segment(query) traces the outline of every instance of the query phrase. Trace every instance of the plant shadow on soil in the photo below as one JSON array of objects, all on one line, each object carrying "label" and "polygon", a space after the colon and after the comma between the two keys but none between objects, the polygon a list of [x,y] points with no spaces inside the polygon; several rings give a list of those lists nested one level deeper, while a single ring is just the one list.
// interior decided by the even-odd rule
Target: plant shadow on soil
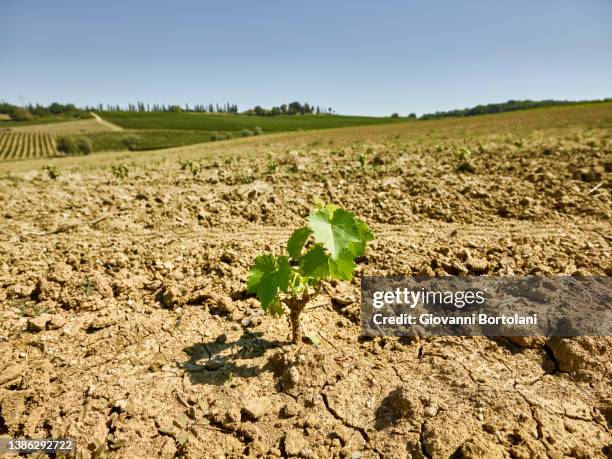
[{"label": "plant shadow on soil", "polygon": [[395,414],[393,404],[392,396],[390,394],[382,400],[377,409],[375,413],[375,424],[374,426],[377,431],[381,431],[388,427],[396,424],[399,422],[399,418]]},{"label": "plant shadow on soil", "polygon": [[[191,358],[182,364],[182,367],[190,377],[193,384],[221,385],[230,383],[233,377],[248,378],[257,376],[268,371],[278,372],[277,366],[274,358],[268,359],[264,365],[250,364],[252,360],[264,356],[269,349],[278,349],[291,343],[287,341],[270,341],[259,338],[263,333],[254,333],[246,331],[234,342],[219,342],[219,339],[206,342],[200,342],[184,348],[183,351]],[[237,363],[242,360],[246,363]]]}]

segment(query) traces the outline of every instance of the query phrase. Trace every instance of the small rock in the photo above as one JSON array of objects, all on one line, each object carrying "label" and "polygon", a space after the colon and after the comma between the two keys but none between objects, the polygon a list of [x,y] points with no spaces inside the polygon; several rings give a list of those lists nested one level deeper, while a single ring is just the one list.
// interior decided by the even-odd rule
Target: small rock
[{"label": "small rock", "polygon": [[219,312],[224,315],[228,315],[234,312],[236,308],[232,300],[229,296],[223,296],[221,295],[214,298],[214,303]]},{"label": "small rock", "polygon": [[458,164],[457,169],[459,171],[472,173],[476,172],[476,169],[474,165],[470,162],[466,160],[463,160]]},{"label": "small rock", "polygon": [[305,407],[310,408],[311,408],[315,407],[320,399],[320,398],[319,394],[315,393],[309,391],[309,392],[305,393],[302,400]]},{"label": "small rock", "polygon": [[109,317],[98,317],[92,321],[89,325],[87,329],[89,331],[95,331],[110,327],[111,326],[116,324],[116,319]]},{"label": "small rock", "polygon": [[507,339],[520,347],[527,348],[543,348],[546,344],[548,338],[541,336],[535,336],[531,337],[527,336],[508,336]]},{"label": "small rock", "polygon": [[47,328],[51,330],[55,330],[60,328],[64,326],[66,322],[66,320],[61,316],[57,314],[53,314],[55,315],[52,315],[48,323],[47,324]]},{"label": "small rock", "polygon": [[237,261],[238,261],[238,256],[236,252],[230,251],[226,251],[224,252],[223,252],[220,258],[222,262],[229,264],[231,264]]},{"label": "small rock", "polygon": [[299,384],[300,378],[300,374],[299,370],[296,366],[292,366],[288,369],[288,373],[289,381],[294,385],[295,385]]},{"label": "small rock", "polygon": [[158,425],[158,432],[161,434],[169,436],[174,436],[176,432],[176,428],[171,424],[167,422]]},{"label": "small rock", "polygon": [[461,457],[466,458],[474,459],[484,457],[486,457],[489,452],[487,445],[483,444],[481,440],[475,439],[469,439],[462,445],[460,450],[461,454]]},{"label": "small rock", "polygon": [[497,430],[495,426],[487,423],[482,426],[483,430],[488,433],[495,435],[497,434]]},{"label": "small rock", "polygon": [[435,273],[431,266],[427,265],[423,265],[418,272],[417,275],[423,277],[434,277]]},{"label": "small rock", "polygon": [[299,413],[298,408],[295,404],[291,403],[292,404],[286,404],[282,407],[280,411],[280,415],[285,418],[295,417]]},{"label": "small rock", "polygon": [[179,288],[175,286],[172,286],[165,289],[162,295],[161,300],[163,305],[168,308],[173,308],[179,301],[181,294],[181,292]]},{"label": "small rock", "polygon": [[41,314],[41,315],[29,319],[27,323],[27,330],[32,332],[36,332],[45,331],[47,324],[51,319],[51,314]]},{"label": "small rock", "polygon": [[332,301],[340,305],[345,306],[353,303],[357,301],[353,290],[350,284],[339,284],[336,288],[332,295]]},{"label": "small rock", "polygon": [[289,165],[292,172],[298,172],[304,170],[305,165],[304,167],[303,161],[300,157],[298,152],[296,151],[292,151],[289,153],[289,157],[286,162]]},{"label": "small rock", "polygon": [[247,402],[242,409],[243,414],[252,419],[256,420],[263,416],[270,411],[270,400],[264,397],[251,399]]},{"label": "small rock", "polygon": [[128,400],[124,399],[119,399],[121,400],[117,400],[114,405],[114,408],[118,409],[120,412],[124,412],[125,411],[128,404]]},{"label": "small rock", "polygon": [[578,426],[576,422],[574,421],[569,420],[565,420],[564,423],[564,427],[566,431],[570,433],[574,433],[578,430]]},{"label": "small rock", "polygon": [[583,168],[579,170],[581,180],[588,182],[594,182],[602,180],[602,175],[605,170],[601,167],[596,167],[591,169],[587,168]]},{"label": "small rock", "polygon": [[612,400],[609,399],[605,399],[601,404],[599,408],[608,423],[612,423]]},{"label": "small rock", "polygon": [[431,405],[424,408],[423,413],[426,417],[434,417],[437,415],[438,411],[438,407],[434,404],[435,405]]},{"label": "small rock", "polygon": [[387,398],[389,405],[393,410],[395,415],[399,418],[406,418],[413,419],[419,417],[423,410],[420,400],[411,392],[408,389],[400,387],[392,391]]},{"label": "small rock", "polygon": [[152,356],[152,357],[150,361],[148,369],[152,372],[158,371],[164,366],[165,362],[165,358],[163,354],[161,353],[157,353]]},{"label": "small rock", "polygon": [[482,258],[469,258],[466,263],[467,266],[470,271],[477,274],[486,272],[488,268],[488,263],[486,259]]},{"label": "small rock", "polygon": [[227,341],[227,336],[225,333],[220,335],[216,338],[215,342],[219,344],[225,344]]},{"label": "small rock", "polygon": [[247,327],[253,323],[254,324],[255,324],[254,320],[257,319],[260,314],[260,311],[255,311],[247,317],[242,320],[240,324],[244,327]]},{"label": "small rock", "polygon": [[304,451],[308,448],[308,444],[305,438],[298,432],[294,430],[291,430],[286,433],[284,440],[284,448],[287,456],[301,456]]},{"label": "small rock", "polygon": [[311,344],[317,346],[320,344],[320,340],[318,337],[316,332],[307,332],[304,334],[304,338]]}]

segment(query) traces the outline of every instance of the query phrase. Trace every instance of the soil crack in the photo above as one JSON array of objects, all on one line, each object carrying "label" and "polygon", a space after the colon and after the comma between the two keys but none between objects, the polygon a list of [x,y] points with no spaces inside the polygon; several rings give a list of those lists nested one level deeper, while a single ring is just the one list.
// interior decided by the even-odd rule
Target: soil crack
[{"label": "soil crack", "polygon": [[[329,401],[326,394],[322,391],[321,393],[325,406],[327,410],[333,417],[341,422],[345,426],[359,432],[363,438],[365,442],[369,444],[370,439],[365,429],[361,427],[352,424],[347,421],[341,416],[330,406]],[[324,390],[327,386],[326,384],[322,390]]]}]

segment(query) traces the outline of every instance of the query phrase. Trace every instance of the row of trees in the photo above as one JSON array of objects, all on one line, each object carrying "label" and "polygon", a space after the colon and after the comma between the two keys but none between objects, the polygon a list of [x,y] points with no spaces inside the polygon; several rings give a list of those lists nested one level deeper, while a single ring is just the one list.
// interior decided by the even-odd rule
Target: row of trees
[{"label": "row of trees", "polygon": [[[183,106],[176,105],[135,103],[124,106],[116,105],[105,105],[77,107],[73,104],[62,104],[55,102],[47,106],[39,104],[18,106],[1,100],[0,105],[0,114],[8,114],[13,120],[24,121],[40,117],[57,116],[75,118],[88,118],[90,111],[107,112],[175,112],[228,113],[238,113],[238,106],[232,103],[218,104],[198,104],[191,106],[187,103]],[[422,115],[419,119],[424,120],[451,117],[462,117],[529,109],[533,108],[586,103],[612,102],[611,98],[599,100],[587,101],[569,101],[547,100],[538,101],[526,100],[512,100],[502,103],[480,105],[470,108],[436,112]],[[325,108],[295,101],[268,109],[257,106],[244,112],[244,114],[263,116],[316,114],[335,114],[334,110],[330,107]],[[406,119],[418,119],[414,113],[410,113]],[[398,113],[392,113],[391,118],[399,118]]]},{"label": "row of trees", "polygon": [[296,101],[288,104],[284,104],[267,109],[260,106],[257,106],[244,112],[244,114],[250,115],[265,116],[291,115],[320,114],[335,114],[334,110],[330,107],[325,108],[318,106],[311,105],[307,103],[302,104]]},{"label": "row of trees", "polygon": [[[5,102],[0,102],[0,113],[7,114],[17,120],[27,120],[36,117],[41,117],[59,115],[66,117],[84,118],[89,116],[89,112],[95,111],[100,112],[190,112],[213,113],[238,113],[238,106],[232,103],[218,104],[196,104],[191,106],[187,103],[183,106],[172,104],[145,104],[144,102],[130,103],[123,105],[98,104],[97,106],[86,106],[79,108],[72,104],[62,104],[55,102],[48,106],[27,104],[24,108]],[[332,114],[336,113],[331,107],[325,108],[295,101],[288,104],[284,104],[267,109],[257,106],[244,112],[248,115],[273,116],[277,115]]]},{"label": "row of trees", "polygon": [[134,104],[130,103],[124,106],[116,105],[106,105],[100,104],[95,107],[86,106],[85,109],[89,111],[108,112],[190,112],[213,113],[238,113],[238,106],[229,102],[224,104],[198,104],[190,106],[187,102],[184,106],[173,104],[146,104],[143,102],[138,102]]},{"label": "row of trees", "polygon": [[87,111],[79,108],[72,104],[62,104],[55,102],[47,106],[39,104],[28,104],[24,106],[19,106],[3,101],[0,104],[0,114],[8,114],[13,120],[20,121],[26,121],[38,117],[59,116],[75,118],[85,118],[89,116]]},{"label": "row of trees", "polygon": [[530,100],[511,100],[501,103],[495,103],[483,105],[478,105],[471,108],[459,109],[447,111],[438,111],[434,113],[421,115],[420,119],[433,119],[449,117],[457,117],[472,116],[505,112],[535,108],[586,103],[592,103],[607,102],[612,100],[612,99],[607,99],[588,101],[573,101],[551,100],[534,101]]},{"label": "row of trees", "polygon": [[[406,116],[406,118],[411,120],[415,120],[417,119],[417,115],[414,113],[410,113],[410,114]],[[391,114],[391,118],[401,118],[399,114],[396,112],[395,112]]]}]

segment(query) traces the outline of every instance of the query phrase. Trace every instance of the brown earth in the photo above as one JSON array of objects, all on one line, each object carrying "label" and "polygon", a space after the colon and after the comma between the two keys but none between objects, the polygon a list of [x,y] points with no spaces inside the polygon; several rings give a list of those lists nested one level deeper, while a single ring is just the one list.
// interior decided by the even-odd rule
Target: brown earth
[{"label": "brown earth", "polygon": [[[5,165],[0,185],[0,436],[74,437],[81,457],[281,457],[342,458],[611,457],[612,363],[609,337],[559,338],[368,338],[359,336],[359,276],[364,275],[462,274],[611,275],[610,234],[611,108],[538,111],[463,121],[435,122],[262,137],[131,156],[112,154],[53,162],[63,175],[52,181],[35,161]],[[332,283],[304,314],[304,329],[320,343],[291,346],[288,320],[268,318],[244,289],[252,258],[264,251],[281,252],[292,229],[302,224],[317,199],[340,204],[368,222],[376,235],[352,283]],[[202,168],[195,176],[178,164],[177,157],[199,162]],[[129,168],[128,178],[116,178],[107,167],[123,161]],[[454,154],[465,146],[471,151],[468,168]]]}]

